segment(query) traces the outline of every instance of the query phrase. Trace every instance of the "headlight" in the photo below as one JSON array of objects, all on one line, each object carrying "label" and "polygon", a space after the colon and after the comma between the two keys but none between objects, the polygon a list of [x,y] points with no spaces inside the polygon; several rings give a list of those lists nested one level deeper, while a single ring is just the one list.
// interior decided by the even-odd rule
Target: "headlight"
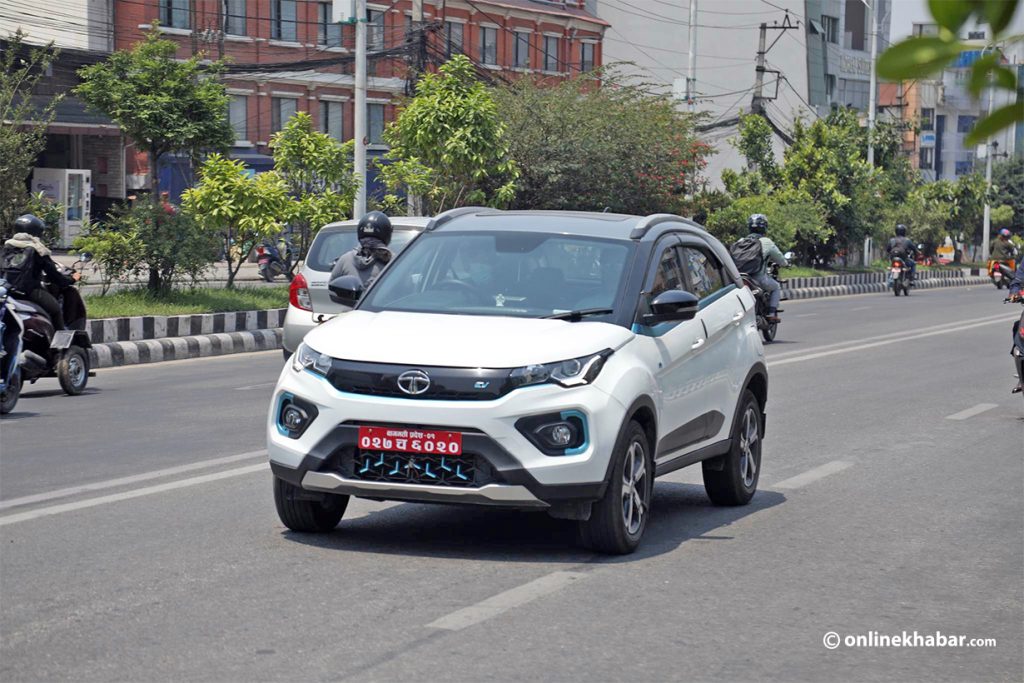
[{"label": "headlight", "polygon": [[332,365],[332,358],[313,349],[304,343],[301,343],[293,356],[292,365],[293,369],[297,372],[307,369],[315,373],[326,377]]},{"label": "headlight", "polygon": [[607,358],[612,354],[612,350],[607,349],[595,354],[552,363],[532,365],[513,369],[510,374],[510,379],[514,387],[518,387],[553,382],[565,387],[577,386],[591,383],[599,374]]}]

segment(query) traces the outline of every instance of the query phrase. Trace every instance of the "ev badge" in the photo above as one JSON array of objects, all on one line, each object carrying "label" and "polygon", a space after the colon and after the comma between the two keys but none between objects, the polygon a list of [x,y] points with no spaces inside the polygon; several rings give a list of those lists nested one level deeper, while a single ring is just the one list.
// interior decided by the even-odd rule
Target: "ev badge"
[{"label": "ev badge", "polygon": [[397,383],[401,391],[410,395],[421,395],[429,389],[431,382],[429,375],[425,372],[421,370],[409,370],[398,376]]}]

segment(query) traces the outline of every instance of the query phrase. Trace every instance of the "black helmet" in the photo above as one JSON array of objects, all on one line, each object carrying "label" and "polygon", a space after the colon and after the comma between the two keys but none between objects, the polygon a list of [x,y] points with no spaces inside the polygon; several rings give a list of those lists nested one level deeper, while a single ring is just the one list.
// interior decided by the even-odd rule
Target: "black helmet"
[{"label": "black helmet", "polygon": [[901,237],[905,237],[907,233],[907,229],[905,225],[901,224],[898,224],[895,229],[895,234]]},{"label": "black helmet", "polygon": [[378,239],[386,245],[390,243],[392,232],[392,225],[387,215],[379,211],[371,211],[363,216],[359,222],[357,230],[357,236],[360,240],[364,238],[370,237]]},{"label": "black helmet", "polygon": [[26,214],[17,218],[14,223],[15,232],[18,233],[24,232],[36,237],[42,237],[46,227],[44,221],[38,217],[32,214]]},{"label": "black helmet", "polygon": [[748,220],[748,229],[753,233],[762,234],[762,235],[766,234],[768,227],[768,221],[765,215],[761,214],[752,214]]}]

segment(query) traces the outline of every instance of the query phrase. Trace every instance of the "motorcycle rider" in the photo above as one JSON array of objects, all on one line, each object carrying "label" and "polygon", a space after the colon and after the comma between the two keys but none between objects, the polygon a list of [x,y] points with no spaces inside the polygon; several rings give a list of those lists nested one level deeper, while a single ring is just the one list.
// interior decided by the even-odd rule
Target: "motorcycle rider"
[{"label": "motorcycle rider", "polygon": [[51,252],[41,240],[46,224],[35,215],[25,214],[14,220],[15,234],[4,243],[0,258],[0,269],[7,280],[15,297],[34,303],[41,307],[50,318],[56,329],[63,329],[65,325],[59,301],[42,285],[42,275],[46,275],[50,283],[62,290],[73,285],[80,277],[80,273],[75,272],[72,277],[65,276],[51,256]]},{"label": "motorcycle rider", "polygon": [[360,219],[357,228],[358,245],[350,251],[343,254],[336,260],[331,271],[330,280],[346,275],[359,276],[365,290],[369,286],[394,256],[389,248],[393,230],[388,216],[381,211],[371,211]]},{"label": "motorcycle rider", "polygon": [[751,275],[751,279],[764,291],[768,294],[769,299],[766,318],[769,323],[777,323],[781,321],[777,315],[778,307],[781,300],[781,286],[768,272],[769,263],[774,263],[780,266],[789,265],[785,257],[773,241],[766,235],[768,227],[768,219],[762,214],[752,214],[748,220],[748,228],[752,236],[757,236],[761,242],[762,252],[762,264],[759,272]]},{"label": "motorcycle rider", "polygon": [[990,250],[989,270],[990,276],[993,272],[994,266],[999,263],[1003,263],[1012,269],[1016,265],[1014,261],[1016,254],[1016,248],[1010,238],[1011,232],[1005,228],[1000,230],[996,239],[992,242]]},{"label": "motorcycle rider", "polygon": [[915,258],[919,251],[917,247],[907,236],[907,230],[906,226],[902,224],[898,224],[895,229],[895,236],[889,240],[887,251],[889,258],[899,257],[909,266],[910,274],[911,286],[916,286],[916,262]]},{"label": "motorcycle rider", "polygon": [[1014,277],[1009,286],[1009,292],[1008,299],[1015,302],[1021,300],[1021,291],[1024,286],[1024,260],[1023,258],[1017,266]]}]

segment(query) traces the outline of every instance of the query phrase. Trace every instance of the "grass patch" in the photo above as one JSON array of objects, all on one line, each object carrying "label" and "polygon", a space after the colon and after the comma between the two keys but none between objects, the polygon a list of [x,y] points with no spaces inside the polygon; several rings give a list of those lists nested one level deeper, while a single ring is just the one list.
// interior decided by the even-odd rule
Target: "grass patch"
[{"label": "grass patch", "polygon": [[143,288],[116,291],[105,295],[88,295],[84,297],[90,319],[152,315],[178,315],[285,308],[288,301],[288,286],[275,286],[271,287],[242,287],[231,290],[220,288],[174,290],[165,295],[156,297]]},{"label": "grass patch", "polygon": [[780,271],[780,277],[785,278],[825,277],[840,274],[835,272],[816,269],[808,267],[798,266],[783,267]]}]

